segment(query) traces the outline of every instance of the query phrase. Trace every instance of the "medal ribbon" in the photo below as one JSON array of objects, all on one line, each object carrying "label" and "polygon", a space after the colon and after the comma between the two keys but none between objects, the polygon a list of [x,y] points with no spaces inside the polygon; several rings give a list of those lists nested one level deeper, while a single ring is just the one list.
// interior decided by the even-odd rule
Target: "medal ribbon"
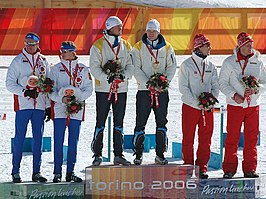
[{"label": "medal ribbon", "polygon": [[158,59],[157,61],[158,57],[158,48],[156,51],[156,57],[150,47],[146,44],[146,46],[149,52],[155,60],[156,63],[158,63]]},{"label": "medal ribbon", "polygon": [[203,82],[203,81],[205,70],[205,62],[203,63],[203,67],[202,74],[196,62],[193,57],[191,57],[193,61],[196,66],[201,78],[202,84]]},{"label": "medal ribbon", "polygon": [[108,40],[105,38],[106,41],[108,45],[114,54],[116,58],[116,60],[118,60],[118,56],[120,49],[120,45],[121,47],[120,42],[117,48],[117,50],[115,53],[114,49]]},{"label": "medal ribbon", "polygon": [[32,64],[26,55],[25,56],[24,52],[22,52],[24,56],[27,60],[31,67],[34,75],[35,75],[35,70],[37,66],[37,64],[40,58],[40,55],[38,54],[35,64],[34,63],[34,56],[32,56]]},{"label": "medal ribbon", "polygon": [[74,88],[76,85],[75,79],[76,79],[79,66],[77,62],[75,70],[72,77],[71,73],[63,63],[61,62],[62,65],[64,69],[70,78],[70,86],[71,84],[71,79],[73,83]]},{"label": "medal ribbon", "polygon": [[242,71],[242,75],[244,75],[244,72],[248,63],[248,59],[245,59],[244,66],[242,66],[240,60],[238,60],[238,62]]}]

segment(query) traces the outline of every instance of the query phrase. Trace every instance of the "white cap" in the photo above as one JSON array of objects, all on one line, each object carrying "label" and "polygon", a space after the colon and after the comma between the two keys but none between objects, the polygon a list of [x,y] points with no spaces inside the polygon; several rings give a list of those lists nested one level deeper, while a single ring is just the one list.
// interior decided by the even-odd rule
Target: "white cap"
[{"label": "white cap", "polygon": [[106,29],[109,30],[114,27],[120,25],[122,25],[122,21],[117,17],[115,16],[110,16],[106,21]]},{"label": "white cap", "polygon": [[149,30],[156,30],[159,34],[160,32],[160,23],[155,19],[153,19],[149,21],[146,26],[146,31]]}]

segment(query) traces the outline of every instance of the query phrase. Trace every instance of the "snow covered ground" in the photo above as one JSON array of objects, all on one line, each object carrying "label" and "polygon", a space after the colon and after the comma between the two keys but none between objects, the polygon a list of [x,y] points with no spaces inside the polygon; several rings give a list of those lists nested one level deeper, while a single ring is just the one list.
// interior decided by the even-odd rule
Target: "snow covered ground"
[{"label": "snow covered ground", "polygon": [[[13,101],[12,94],[7,91],[5,87],[5,81],[7,69],[5,68],[0,68],[0,112],[4,112],[7,113],[7,120],[0,120],[0,182],[11,181],[11,161],[12,157],[11,150],[11,138],[14,137],[14,122]],[[77,165],[76,163],[75,172],[84,179],[84,171],[85,167],[91,165],[92,159],[92,153],[90,149],[90,145],[93,137],[95,122],[95,93],[86,102],[86,119],[82,125],[78,150]],[[175,159],[171,159],[172,153],[172,142],[174,141],[181,142],[182,137],[181,132],[181,105],[180,94],[178,90],[178,77],[177,72],[171,84],[170,91],[170,98],[168,118],[169,122],[167,126],[168,130],[169,146],[166,155],[171,163],[175,163],[182,164],[182,160]],[[265,174],[266,160],[265,161],[266,151],[265,137],[266,127],[266,94],[262,94],[261,117],[261,123],[260,127],[261,133],[261,144],[258,148],[258,168],[257,170],[259,174]],[[134,77],[130,82],[128,95],[127,108],[124,123],[124,128],[125,134],[133,134],[133,131],[135,123],[135,98],[137,87]],[[53,177],[53,145],[52,147],[52,152],[43,152],[43,161],[41,169],[42,173],[51,181]],[[23,155],[21,166],[21,176],[23,181],[30,181],[32,172],[32,155],[28,153]],[[215,130],[213,135],[211,148],[213,152],[219,153],[220,114],[215,114]],[[146,133],[155,133],[155,124],[153,112],[150,116],[146,129]],[[144,153],[144,164],[154,163],[155,151],[152,149],[150,153]],[[51,121],[46,123],[44,136],[52,136],[52,145],[53,143],[53,125]],[[0,56],[0,66],[8,66],[14,56]],[[217,56],[211,55],[210,57],[219,67],[226,56]],[[209,172],[210,177],[221,177],[223,173],[222,170],[211,170]],[[243,176],[241,169],[242,152],[241,148],[238,153],[239,155],[239,166],[237,176]],[[48,61],[52,64],[56,64],[59,60],[57,56],[48,56]],[[89,56],[81,56],[79,60],[89,66]],[[125,155],[129,160],[133,161],[133,154],[131,150],[126,150]],[[221,105],[225,105],[225,96],[220,93],[219,100]],[[180,63],[189,56],[177,56],[178,66]],[[26,136],[31,136],[31,129],[30,125]],[[105,144],[104,151],[104,156],[107,156],[107,148]],[[105,134],[105,143],[107,143],[107,131]],[[65,164],[63,167],[63,176],[65,173]],[[263,56],[264,63],[266,63],[266,56]],[[195,147],[197,147],[197,141],[195,141]],[[111,154],[111,160],[113,160],[113,154]]]},{"label": "snow covered ground", "polygon": [[128,2],[135,3],[145,5],[149,5],[161,7],[174,8],[265,8],[266,6],[266,1],[264,0],[250,0],[246,1],[240,0],[193,0],[159,0],[161,1],[155,0],[125,0],[123,1]]}]

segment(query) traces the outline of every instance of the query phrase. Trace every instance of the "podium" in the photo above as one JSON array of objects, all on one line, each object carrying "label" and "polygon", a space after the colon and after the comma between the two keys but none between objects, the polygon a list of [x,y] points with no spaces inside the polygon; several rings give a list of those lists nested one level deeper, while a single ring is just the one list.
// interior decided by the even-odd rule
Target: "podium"
[{"label": "podium", "polygon": [[91,166],[86,168],[85,192],[85,199],[123,198],[127,199],[146,198],[197,198],[198,192],[198,185],[197,187],[198,179],[194,176],[198,174],[198,168],[191,165],[167,164],[169,165],[150,165],[128,166],[116,166],[110,165],[95,167]]},{"label": "podium", "polygon": [[35,183],[31,182],[19,183],[15,184],[11,182],[9,183],[1,183],[0,186],[0,199],[40,199],[38,198],[45,199],[63,199],[67,198],[76,199],[83,199],[84,197],[84,183],[68,183],[64,182],[60,183]]}]

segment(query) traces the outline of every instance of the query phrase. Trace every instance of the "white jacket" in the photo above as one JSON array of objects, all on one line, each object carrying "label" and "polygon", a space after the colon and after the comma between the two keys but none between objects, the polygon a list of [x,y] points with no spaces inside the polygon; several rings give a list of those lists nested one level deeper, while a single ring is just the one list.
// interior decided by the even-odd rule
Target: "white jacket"
[{"label": "white jacket", "polygon": [[[201,109],[198,107],[199,103],[198,96],[203,92],[208,92],[212,93],[218,100],[219,90],[219,88],[217,71],[216,67],[212,62],[208,60],[208,57],[204,59],[199,57],[193,52],[191,57],[185,60],[181,65],[178,76],[179,90],[182,95],[181,99],[183,103],[199,110]],[[193,58],[194,59],[198,66],[201,73],[202,75],[203,67],[204,63],[205,65],[205,69],[203,79],[203,84],[202,82],[200,73],[198,71],[197,67],[192,59]]]},{"label": "white jacket", "polygon": [[161,34],[159,36],[159,41],[156,46],[156,48],[152,49],[153,54],[156,55],[158,49],[158,53],[157,60],[160,64],[156,72],[153,67],[153,63],[155,62],[155,58],[152,56],[147,47],[146,44],[149,45],[146,39],[146,34],[144,34],[142,40],[136,43],[132,49],[131,53],[133,61],[135,68],[134,76],[137,81],[138,89],[139,90],[148,90],[146,87],[146,83],[155,72],[162,73],[166,75],[168,80],[171,81],[173,78],[175,74],[177,66],[176,65],[176,60],[174,51],[170,43],[166,42]]},{"label": "white jacket", "polygon": [[[260,97],[261,93],[265,91],[266,81],[266,71],[262,61],[261,61],[259,52],[254,50],[254,55],[248,59],[248,63],[244,71],[244,75],[242,75],[242,70],[239,63],[237,59],[237,49],[234,49],[234,54],[230,56],[224,60],[222,65],[219,77],[219,84],[221,92],[226,95],[226,102],[231,105],[244,107],[248,107],[247,99],[242,104],[237,104],[233,99],[234,94],[237,93],[243,97],[244,97],[245,88],[242,82],[242,76],[252,75],[257,78],[260,84],[259,90],[259,94],[254,94],[250,96],[251,101],[249,106],[256,106],[260,104]],[[244,60],[241,60],[241,65],[244,66]]]},{"label": "white jacket", "polygon": [[[105,39],[109,41],[112,46],[114,42],[114,36],[111,36],[107,34],[106,34],[101,38],[95,41],[93,45],[90,50],[90,66],[91,72],[95,79],[95,91],[98,92],[109,92],[111,83],[110,85],[107,80],[107,75],[103,72],[102,68],[108,60],[114,60],[115,58],[115,54],[113,53],[117,51],[118,46],[114,48],[114,52],[112,51],[112,50],[108,44]],[[120,47],[118,58],[120,59],[124,72],[125,80],[119,84],[119,86],[118,93],[127,92],[128,90],[128,80],[131,79],[134,71],[134,66],[132,65],[132,61],[129,53],[131,49],[131,45],[128,42],[124,40],[119,37]]]},{"label": "white jacket", "polygon": [[[33,55],[27,53],[25,49],[23,49],[22,52],[13,59],[8,69],[6,79],[6,86],[7,90],[14,94],[14,107],[15,111],[20,110],[30,109],[34,109],[45,110],[45,108],[50,107],[50,100],[41,93],[40,92],[36,100],[24,96],[24,91],[27,89],[25,83],[29,76],[33,74],[32,66],[36,65],[35,71],[36,75],[40,75],[49,76],[49,67],[48,63],[46,59],[43,55],[38,52]],[[34,101],[35,101],[37,102],[34,108]],[[37,65],[36,63],[37,60]]]},{"label": "white jacket", "polygon": [[[89,72],[88,68],[82,63],[78,63],[78,59],[70,61],[62,60],[60,62],[53,66],[51,70],[50,77],[54,82],[54,92],[49,95],[51,99],[54,103],[54,118],[66,118],[67,116],[65,112],[67,106],[61,101],[64,96],[64,90],[72,85],[74,90],[76,94],[74,94],[77,99],[81,101],[85,101],[92,93],[93,87],[91,78]],[[84,107],[76,114],[71,115],[70,118],[73,119],[82,120],[84,116]],[[77,75],[75,81],[76,87],[73,86],[74,84],[73,82],[63,67],[62,62],[71,73],[73,77],[77,70]],[[75,69],[78,65],[78,70]]]}]

